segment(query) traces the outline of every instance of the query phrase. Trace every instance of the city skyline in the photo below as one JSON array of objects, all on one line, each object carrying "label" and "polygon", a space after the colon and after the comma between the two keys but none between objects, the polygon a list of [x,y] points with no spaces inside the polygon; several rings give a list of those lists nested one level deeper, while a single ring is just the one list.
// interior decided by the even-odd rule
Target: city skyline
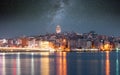
[{"label": "city skyline", "polygon": [[109,0],[111,1],[105,0],[91,0],[93,1],[85,0],[50,0],[52,1],[46,0],[47,1],[43,0],[24,0],[1,0],[0,5],[0,37],[3,38],[13,37],[17,36],[26,35],[35,35],[44,34],[47,32],[51,33],[55,32],[55,29],[56,25],[60,25],[63,32],[65,31],[72,32],[72,31],[80,33],[86,33],[92,30],[93,30],[100,34],[111,35],[115,36],[119,36],[120,32],[119,27],[120,29],[120,9],[119,11],[120,5],[120,1],[116,0]]}]

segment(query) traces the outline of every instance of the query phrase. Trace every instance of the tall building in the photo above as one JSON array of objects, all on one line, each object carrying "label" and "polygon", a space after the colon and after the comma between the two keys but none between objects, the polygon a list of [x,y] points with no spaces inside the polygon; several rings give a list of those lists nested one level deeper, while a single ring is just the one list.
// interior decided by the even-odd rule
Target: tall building
[{"label": "tall building", "polygon": [[61,33],[61,29],[60,25],[57,25],[56,28],[56,33]]}]

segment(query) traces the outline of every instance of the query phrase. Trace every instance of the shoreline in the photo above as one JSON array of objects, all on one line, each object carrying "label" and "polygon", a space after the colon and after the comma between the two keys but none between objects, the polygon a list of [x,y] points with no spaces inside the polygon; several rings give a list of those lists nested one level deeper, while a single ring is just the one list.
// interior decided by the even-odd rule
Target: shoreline
[{"label": "shoreline", "polygon": [[[70,49],[70,51],[60,50],[49,49],[35,48],[23,48],[9,47],[0,47],[0,52],[96,52],[103,51],[99,49]],[[116,51],[118,50],[109,50],[112,51]],[[104,50],[105,51],[110,51],[108,50]],[[120,49],[118,49],[119,52]]]}]

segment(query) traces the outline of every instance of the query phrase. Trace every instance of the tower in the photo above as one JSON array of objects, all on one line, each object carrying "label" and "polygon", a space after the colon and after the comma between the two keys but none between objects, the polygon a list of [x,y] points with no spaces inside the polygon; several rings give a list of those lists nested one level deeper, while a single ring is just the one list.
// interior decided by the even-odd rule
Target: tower
[{"label": "tower", "polygon": [[56,28],[56,33],[61,33],[61,29],[60,25],[57,25]]}]

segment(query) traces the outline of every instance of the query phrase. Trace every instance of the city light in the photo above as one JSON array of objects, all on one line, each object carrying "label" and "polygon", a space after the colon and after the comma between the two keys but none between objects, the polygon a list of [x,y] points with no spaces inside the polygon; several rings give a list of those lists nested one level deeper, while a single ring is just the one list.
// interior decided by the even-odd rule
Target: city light
[{"label": "city light", "polygon": [[109,44],[103,44],[105,45],[101,45],[100,48],[102,51],[111,51],[112,50],[112,46]]},{"label": "city light", "polygon": [[57,25],[56,27],[56,31],[55,33],[51,33],[42,35],[34,36],[23,36],[16,38],[4,39],[6,38],[0,39],[0,51],[105,51],[120,50],[120,37],[116,37],[103,35],[98,34],[94,31],[91,31],[87,33],[82,33],[84,34],[79,35],[79,33],[71,32],[62,32],[61,29],[60,25]]}]

